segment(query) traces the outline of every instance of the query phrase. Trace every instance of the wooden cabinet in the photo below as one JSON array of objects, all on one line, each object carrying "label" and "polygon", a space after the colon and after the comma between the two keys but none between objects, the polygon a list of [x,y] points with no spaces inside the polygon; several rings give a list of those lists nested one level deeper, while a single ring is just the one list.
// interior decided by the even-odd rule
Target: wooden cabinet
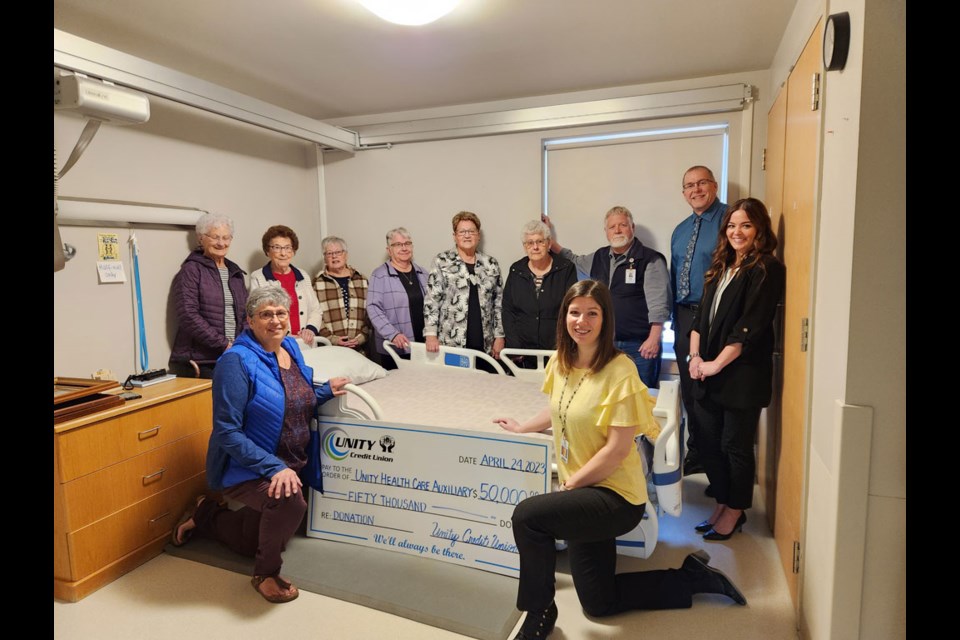
[{"label": "wooden cabinet", "polygon": [[75,602],[161,552],[178,517],[194,497],[205,490],[205,456],[212,425],[211,381],[180,378],[138,390],[143,398],[54,426],[54,597]]}]

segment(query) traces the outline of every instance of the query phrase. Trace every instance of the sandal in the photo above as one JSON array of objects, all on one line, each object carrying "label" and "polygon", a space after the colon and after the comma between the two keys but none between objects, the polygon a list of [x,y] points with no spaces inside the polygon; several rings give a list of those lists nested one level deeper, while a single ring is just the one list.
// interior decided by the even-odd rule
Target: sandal
[{"label": "sandal", "polygon": [[200,505],[207,497],[202,494],[195,499],[194,504],[187,508],[178,520],[171,533],[171,538],[170,542],[173,546],[178,547],[187,543],[191,538],[196,529],[196,526],[186,531],[180,537],[178,534],[185,523],[192,519]]},{"label": "sandal", "polygon": [[[291,601],[297,598],[299,594],[299,590],[289,582],[278,576],[253,576],[251,583],[254,589],[267,601],[273,603],[283,603]],[[260,589],[260,585],[268,579],[272,579],[275,583],[284,593],[273,595],[269,595],[265,593]]]}]

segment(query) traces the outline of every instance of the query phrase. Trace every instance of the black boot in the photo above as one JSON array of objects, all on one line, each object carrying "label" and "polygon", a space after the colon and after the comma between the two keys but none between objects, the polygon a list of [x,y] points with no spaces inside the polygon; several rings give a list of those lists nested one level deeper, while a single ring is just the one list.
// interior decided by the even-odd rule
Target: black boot
[{"label": "black boot", "polygon": [[709,566],[710,555],[701,550],[686,556],[681,569],[687,573],[693,584],[693,593],[708,593],[725,595],[741,605],[747,605],[747,600],[739,590],[727,576],[719,570]]},{"label": "black boot", "polygon": [[514,640],[539,640],[547,638],[554,628],[558,615],[558,608],[553,600],[548,607],[541,611],[528,611],[524,622]]}]

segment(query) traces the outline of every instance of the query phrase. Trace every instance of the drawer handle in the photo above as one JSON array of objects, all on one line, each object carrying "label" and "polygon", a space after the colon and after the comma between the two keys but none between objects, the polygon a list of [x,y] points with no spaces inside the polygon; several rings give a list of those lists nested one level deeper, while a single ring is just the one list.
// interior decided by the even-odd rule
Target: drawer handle
[{"label": "drawer handle", "polygon": [[157,425],[152,428],[138,433],[138,439],[143,440],[158,435],[161,425]]},{"label": "drawer handle", "polygon": [[171,512],[167,511],[150,520],[149,519],[149,524],[153,524],[160,520],[169,516]]},{"label": "drawer handle", "polygon": [[148,484],[153,478],[160,478],[164,474],[166,470],[165,468],[161,468],[160,470],[154,473],[142,477],[142,481],[144,485]]}]

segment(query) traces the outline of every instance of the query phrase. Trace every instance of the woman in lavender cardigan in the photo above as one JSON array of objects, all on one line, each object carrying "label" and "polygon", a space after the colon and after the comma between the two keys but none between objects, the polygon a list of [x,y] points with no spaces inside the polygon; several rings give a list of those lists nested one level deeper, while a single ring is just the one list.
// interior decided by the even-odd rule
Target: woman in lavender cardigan
[{"label": "woman in lavender cardigan", "polygon": [[405,228],[399,226],[386,234],[388,261],[373,271],[369,281],[367,312],[375,332],[374,342],[382,364],[385,368],[392,369],[396,366],[386,354],[382,342],[387,339],[403,354],[408,354],[409,342],[423,342],[424,316],[423,312],[424,294],[426,290],[427,274],[423,268],[413,262],[413,244],[411,236]]}]

